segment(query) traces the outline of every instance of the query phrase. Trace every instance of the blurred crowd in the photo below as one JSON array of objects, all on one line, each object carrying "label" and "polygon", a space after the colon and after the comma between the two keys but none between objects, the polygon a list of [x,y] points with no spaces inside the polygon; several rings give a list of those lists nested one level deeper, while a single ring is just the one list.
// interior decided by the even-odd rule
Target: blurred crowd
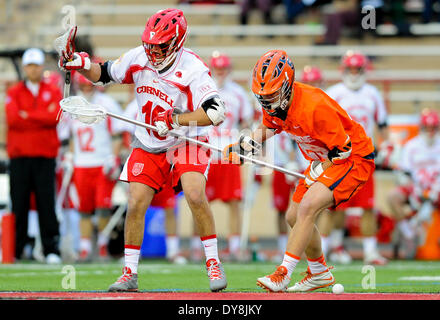
[{"label": "blurred crowd", "polygon": [[[396,1],[384,0],[263,0],[180,0],[180,3],[191,4],[234,4],[240,7],[239,23],[247,26],[252,11],[258,11],[264,24],[295,24],[307,13],[319,18],[312,21],[301,21],[301,23],[323,23],[327,29],[325,35],[316,39],[316,44],[334,45],[338,43],[344,29],[348,31],[357,39],[366,33],[361,28],[361,20],[374,8],[374,17],[376,25],[394,25],[397,30],[395,34],[399,36],[411,36],[410,25],[414,23],[421,23],[440,22],[440,2],[435,0],[400,0]],[[274,12],[276,8],[282,6],[282,18],[275,16]],[[376,34],[376,27],[371,33]]]}]

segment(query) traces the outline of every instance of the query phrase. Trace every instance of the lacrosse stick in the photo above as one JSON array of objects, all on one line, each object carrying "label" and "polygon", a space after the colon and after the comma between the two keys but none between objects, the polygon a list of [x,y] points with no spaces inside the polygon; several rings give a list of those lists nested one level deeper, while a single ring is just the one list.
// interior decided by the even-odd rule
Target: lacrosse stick
[{"label": "lacrosse stick", "polygon": [[250,227],[251,213],[257,191],[258,193],[259,185],[255,180],[255,174],[256,170],[254,164],[248,167],[246,183],[246,190],[243,203],[243,212],[241,228],[240,241],[240,249],[242,256],[245,256],[248,245],[249,233]]},{"label": "lacrosse stick", "polygon": [[[66,32],[61,36],[55,39],[53,45],[55,49],[58,53],[60,57],[63,57],[67,61],[72,61],[75,49],[74,41],[76,34],[77,30],[77,26],[73,26]],[[71,76],[71,71],[67,71],[66,73],[64,91],[63,97],[65,98],[69,96],[70,92]]]},{"label": "lacrosse stick", "polygon": [[117,209],[110,219],[105,227],[101,232],[102,235],[108,238],[109,237],[111,232],[118,223],[123,215],[126,211],[127,207],[127,204],[121,204]]},{"label": "lacrosse stick", "polygon": [[[89,103],[85,98],[78,96],[71,96],[60,101],[61,110],[70,114],[72,118],[76,119],[81,122],[87,124],[93,124],[102,121],[108,116],[112,117],[116,119],[140,126],[151,130],[158,131],[156,127],[152,125],[127,118],[126,117],[109,112],[103,107],[99,105]],[[286,169],[242,154],[238,154],[239,157],[254,164],[270,168],[277,171],[303,179],[306,177],[303,174],[291,171]],[[222,153],[223,149],[187,136],[171,131],[168,134],[177,138],[181,138],[187,141]]]}]

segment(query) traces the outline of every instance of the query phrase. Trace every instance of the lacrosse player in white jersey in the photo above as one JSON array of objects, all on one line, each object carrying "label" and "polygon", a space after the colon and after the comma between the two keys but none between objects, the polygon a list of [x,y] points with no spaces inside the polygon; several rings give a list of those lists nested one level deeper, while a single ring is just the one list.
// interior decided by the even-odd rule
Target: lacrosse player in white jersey
[{"label": "lacrosse player in white jersey", "polygon": [[431,220],[432,212],[440,206],[440,117],[437,111],[430,109],[424,109],[421,114],[420,119],[420,133],[415,137],[410,140],[404,145],[398,167],[398,185],[388,194],[388,202],[391,209],[391,213],[396,222],[396,227],[406,247],[406,258],[413,258],[415,254],[416,245],[415,241],[418,230],[422,222],[426,222]]},{"label": "lacrosse player in white jersey", "polygon": [[[178,225],[176,207],[177,202],[175,193],[169,181],[163,186],[161,191],[155,195],[150,205],[154,207],[158,207],[163,209],[165,214],[166,252],[166,257],[168,261],[177,264],[187,264],[187,259],[181,254],[180,245],[180,238],[178,234]],[[124,146],[131,149],[130,146],[136,129],[136,125],[128,123],[123,123],[124,129],[123,128]],[[123,115],[127,118],[136,119],[138,112],[137,100],[132,100],[126,107]],[[200,239],[199,242],[199,248],[200,246]]]},{"label": "lacrosse player in white jersey", "polygon": [[[98,235],[97,243],[98,255],[101,260],[108,258],[107,248],[109,238],[101,233],[107,224],[111,216],[112,203],[111,199],[113,189],[120,172],[121,165],[119,155],[121,144],[121,135],[118,129],[118,120],[107,118],[107,120],[92,126],[84,124],[78,120],[70,119],[69,124],[73,144],[73,192],[78,200],[77,209],[80,214],[80,244],[79,261],[85,262],[92,260],[93,245],[91,240],[94,228],[92,214],[96,214]],[[108,95],[97,90],[94,84],[76,71],[73,78],[78,90],[78,94],[87,99],[90,103],[102,105],[110,112],[121,113],[122,109],[116,101]]]},{"label": "lacrosse player in white jersey", "polygon": [[[362,125],[369,137],[373,138],[375,127],[378,127],[379,138],[383,141],[383,146],[387,145],[389,140],[387,122],[387,111],[382,97],[377,88],[366,82],[366,72],[370,65],[369,59],[361,53],[350,50],[341,58],[342,82],[336,84],[326,89],[326,93],[335,100],[347,111],[351,118]],[[363,188],[352,198],[338,207],[338,211],[343,211],[349,208],[360,208],[363,210],[361,218],[361,230],[363,237],[363,245],[364,263],[382,265],[387,263],[387,260],[381,256],[378,250],[376,237],[377,225],[376,218],[374,212],[374,177],[373,175]],[[336,248],[333,253],[329,255],[329,260],[342,263],[349,263],[351,258],[345,250],[343,246],[343,229],[337,229],[333,231],[334,237],[323,237],[323,248],[324,252],[329,251],[330,243],[330,238],[333,238],[337,245],[332,246]],[[331,230],[331,226],[337,221],[329,221],[337,218],[337,214],[324,214],[321,217],[320,226],[326,230],[327,235]]]},{"label": "lacrosse player in white jersey", "polygon": [[[226,109],[226,116],[224,122],[220,125],[212,128],[210,132],[210,143],[222,149],[227,145],[238,139],[241,129],[249,128],[253,115],[253,108],[245,91],[240,85],[232,80],[230,76],[232,69],[232,63],[231,59],[227,54],[213,51],[210,61],[210,68],[219,90],[219,94],[225,103]],[[228,259],[237,261],[243,260],[240,254],[240,230],[241,226],[240,205],[242,198],[241,167],[236,164],[224,163],[220,154],[213,154],[206,189],[208,201],[220,200],[229,207],[229,212]]]},{"label": "lacrosse player in white jersey", "polygon": [[125,222],[125,264],[122,276],[109,287],[109,291],[138,291],[137,270],[144,229],[144,215],[156,192],[160,191],[166,180],[170,180],[176,191],[182,189],[196,223],[205,252],[208,276],[211,291],[219,291],[227,287],[226,277],[218,255],[217,239],[214,218],[205,194],[206,178],[209,170],[210,152],[198,145],[190,144],[167,134],[169,130],[207,142],[208,126],[221,124],[225,117],[225,108],[206,64],[192,51],[183,47],[188,32],[187,23],[182,11],[177,9],[165,9],[154,14],[148,20],[141,38],[141,45],[128,51],[115,61],[108,61],[103,64],[92,63],[86,53],[75,53],[73,61],[59,61],[63,69],[78,70],[93,82],[106,84],[112,82],[126,84],[135,83],[135,97],[138,104],[138,120],[156,126],[158,132],[138,126],[135,132],[135,139],[132,144],[133,150],[124,167],[119,180],[129,181],[129,192],[128,209]]}]

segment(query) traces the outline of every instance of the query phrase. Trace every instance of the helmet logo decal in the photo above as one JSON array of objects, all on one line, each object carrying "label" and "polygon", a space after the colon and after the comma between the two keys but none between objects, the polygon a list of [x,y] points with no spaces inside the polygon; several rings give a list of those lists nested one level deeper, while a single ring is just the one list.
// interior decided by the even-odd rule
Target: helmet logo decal
[{"label": "helmet logo decal", "polygon": [[154,37],[155,33],[156,32],[150,32],[150,40]]}]

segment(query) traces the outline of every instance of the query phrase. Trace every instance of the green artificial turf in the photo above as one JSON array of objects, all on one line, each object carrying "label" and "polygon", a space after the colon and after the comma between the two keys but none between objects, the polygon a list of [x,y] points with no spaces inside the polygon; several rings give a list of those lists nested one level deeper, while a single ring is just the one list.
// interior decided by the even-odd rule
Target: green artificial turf
[{"label": "green artificial turf", "polygon": [[[0,265],[0,291],[105,291],[120,276],[122,267],[120,262],[97,264],[79,264],[54,266],[32,263],[9,264]],[[384,292],[399,293],[440,293],[440,261],[427,262],[423,261],[391,261],[387,266],[365,266],[360,260],[348,265],[335,265],[332,271],[338,283],[344,284],[345,292],[368,293]],[[143,259],[140,264],[138,272],[139,276],[139,291],[148,291],[209,292],[208,279],[203,264],[174,265],[162,260],[151,260]],[[228,280],[227,292],[264,292],[256,284],[256,278],[272,273],[277,265],[270,263],[252,262],[239,264],[225,262],[224,266]],[[295,282],[302,279],[300,273],[306,269],[306,263],[300,262],[292,277],[291,286]],[[330,291],[330,289],[323,289],[320,291]]]}]

